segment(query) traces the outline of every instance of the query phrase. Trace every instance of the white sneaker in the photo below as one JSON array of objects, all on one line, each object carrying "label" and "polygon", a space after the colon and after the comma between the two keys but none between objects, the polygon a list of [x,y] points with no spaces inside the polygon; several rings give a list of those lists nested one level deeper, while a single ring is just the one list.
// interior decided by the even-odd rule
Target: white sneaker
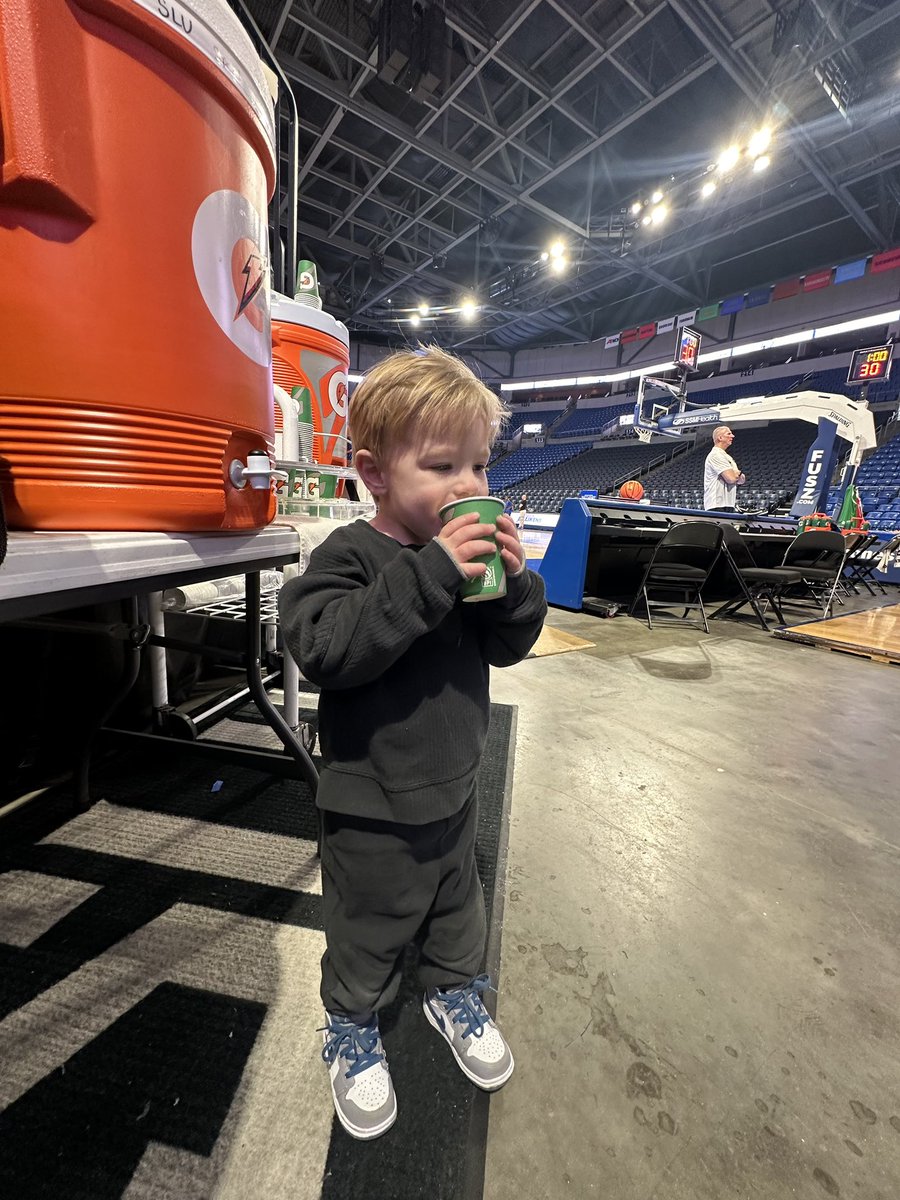
[{"label": "white sneaker", "polygon": [[365,1025],[356,1024],[346,1017],[326,1012],[322,1057],[329,1068],[334,1107],[340,1123],[351,1136],[364,1140],[376,1138],[387,1131],[397,1119],[397,1103],[378,1027],[377,1014]]},{"label": "white sneaker", "polygon": [[461,1070],[476,1085],[486,1091],[495,1091],[507,1082],[514,1070],[514,1058],[502,1034],[484,1007],[481,994],[490,987],[489,976],[482,975],[457,988],[429,989],[423,999],[423,1010],[427,1019],[442,1035],[448,1043]]}]

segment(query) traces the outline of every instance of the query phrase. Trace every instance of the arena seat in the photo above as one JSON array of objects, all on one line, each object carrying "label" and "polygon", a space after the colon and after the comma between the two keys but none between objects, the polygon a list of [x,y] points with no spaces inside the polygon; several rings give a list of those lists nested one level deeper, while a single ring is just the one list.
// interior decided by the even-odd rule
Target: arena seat
[{"label": "arena seat", "polygon": [[[737,429],[735,440],[735,459],[748,478],[747,486],[738,490],[738,502],[741,508],[769,507],[784,497],[794,494],[807,449],[816,435],[815,427],[804,422],[790,421],[759,428]],[[705,459],[711,448],[711,442],[705,439],[693,449],[653,471],[643,481],[648,495],[652,498],[660,487],[689,495],[702,505],[703,474]]]},{"label": "arena seat", "polygon": [[619,416],[634,412],[634,399],[626,403],[599,408],[590,408],[580,409],[576,407],[554,431],[554,436],[566,436],[598,434],[614,420],[618,420]]},{"label": "arena seat", "polygon": [[[641,469],[661,453],[659,445],[645,446],[634,437],[625,445],[593,450],[590,443],[576,443],[577,453],[542,470],[527,480],[530,508],[534,511],[558,512],[564,500],[586,489],[597,489],[602,493],[610,490],[617,479]],[[546,508],[534,502],[538,492],[546,497]],[[495,487],[495,472],[491,472],[489,477],[493,491]],[[554,443],[550,448],[559,448]]]},{"label": "arena seat", "polygon": [[526,447],[512,452],[488,470],[488,480],[490,489],[494,494],[503,495],[505,490],[524,483],[532,477],[567,459],[578,455],[590,448],[591,443],[578,442],[576,443],[548,444],[542,447]]},{"label": "arena seat", "polygon": [[509,420],[502,433],[503,439],[510,439],[525,424],[540,424],[547,426],[558,420],[563,410],[558,407],[553,409],[530,409],[518,410],[511,412]]}]

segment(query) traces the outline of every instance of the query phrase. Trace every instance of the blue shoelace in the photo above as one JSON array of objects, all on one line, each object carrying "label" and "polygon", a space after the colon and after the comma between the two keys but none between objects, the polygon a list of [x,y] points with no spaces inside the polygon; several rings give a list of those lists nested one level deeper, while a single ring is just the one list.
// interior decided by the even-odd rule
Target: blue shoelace
[{"label": "blue shoelace", "polygon": [[384,1061],[384,1053],[379,1047],[379,1031],[375,1020],[364,1026],[332,1017],[330,1024],[318,1030],[327,1032],[329,1036],[323,1047],[322,1058],[330,1067],[337,1056],[346,1059],[350,1064],[345,1074],[348,1079],[363,1071]]},{"label": "blue shoelace", "polygon": [[451,1020],[454,1024],[463,1024],[463,1038],[471,1036],[481,1037],[490,1018],[483,1004],[481,997],[486,990],[496,990],[491,987],[489,975],[483,974],[473,979],[470,983],[458,988],[438,989],[437,996]]}]

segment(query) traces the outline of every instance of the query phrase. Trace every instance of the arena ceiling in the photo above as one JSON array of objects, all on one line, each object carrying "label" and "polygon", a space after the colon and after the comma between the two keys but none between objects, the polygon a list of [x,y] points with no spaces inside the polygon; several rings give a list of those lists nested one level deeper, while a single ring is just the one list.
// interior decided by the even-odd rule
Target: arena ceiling
[{"label": "arena ceiling", "polygon": [[[386,38],[387,0],[231,0],[246,6],[291,83],[299,111],[298,251],[318,264],[328,308],[365,337],[429,336],[467,350],[585,341],[764,284],[888,248],[900,241],[900,0],[472,0],[416,0],[419,13],[437,11],[443,19],[427,26],[432,42],[416,70],[392,84],[379,74],[379,29]],[[746,153],[727,177],[709,167],[730,143],[742,145],[764,124],[772,129],[768,169],[754,173]],[[631,206],[663,190],[666,220],[645,225]],[[456,313],[435,316],[434,308],[455,308],[470,294],[482,307],[469,324]],[[540,256],[555,240],[564,243],[567,267],[557,275]],[[420,329],[408,326],[410,311],[422,301],[433,307]],[[704,200],[700,187],[712,179],[718,190]]]}]

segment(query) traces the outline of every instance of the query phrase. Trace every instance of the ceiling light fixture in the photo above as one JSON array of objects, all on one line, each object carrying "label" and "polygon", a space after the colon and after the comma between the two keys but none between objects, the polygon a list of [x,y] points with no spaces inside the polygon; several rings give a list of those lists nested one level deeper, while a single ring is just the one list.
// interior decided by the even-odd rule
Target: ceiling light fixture
[{"label": "ceiling light fixture", "polygon": [[732,145],[721,154],[717,162],[717,168],[720,172],[724,173],[732,169],[738,163],[740,156],[740,150],[738,146]]},{"label": "ceiling light fixture", "polygon": [[755,132],[748,142],[747,151],[751,157],[756,158],[763,154],[770,144],[771,138],[771,130],[766,126]]},{"label": "ceiling light fixture", "polygon": [[703,198],[707,198],[713,194],[717,190],[717,186],[715,182],[711,180],[707,180],[701,189],[701,195]]},{"label": "ceiling light fixture", "polygon": [[767,155],[762,155],[757,157],[753,164],[753,171],[756,173],[762,172],[768,168],[770,164],[770,157]]}]

